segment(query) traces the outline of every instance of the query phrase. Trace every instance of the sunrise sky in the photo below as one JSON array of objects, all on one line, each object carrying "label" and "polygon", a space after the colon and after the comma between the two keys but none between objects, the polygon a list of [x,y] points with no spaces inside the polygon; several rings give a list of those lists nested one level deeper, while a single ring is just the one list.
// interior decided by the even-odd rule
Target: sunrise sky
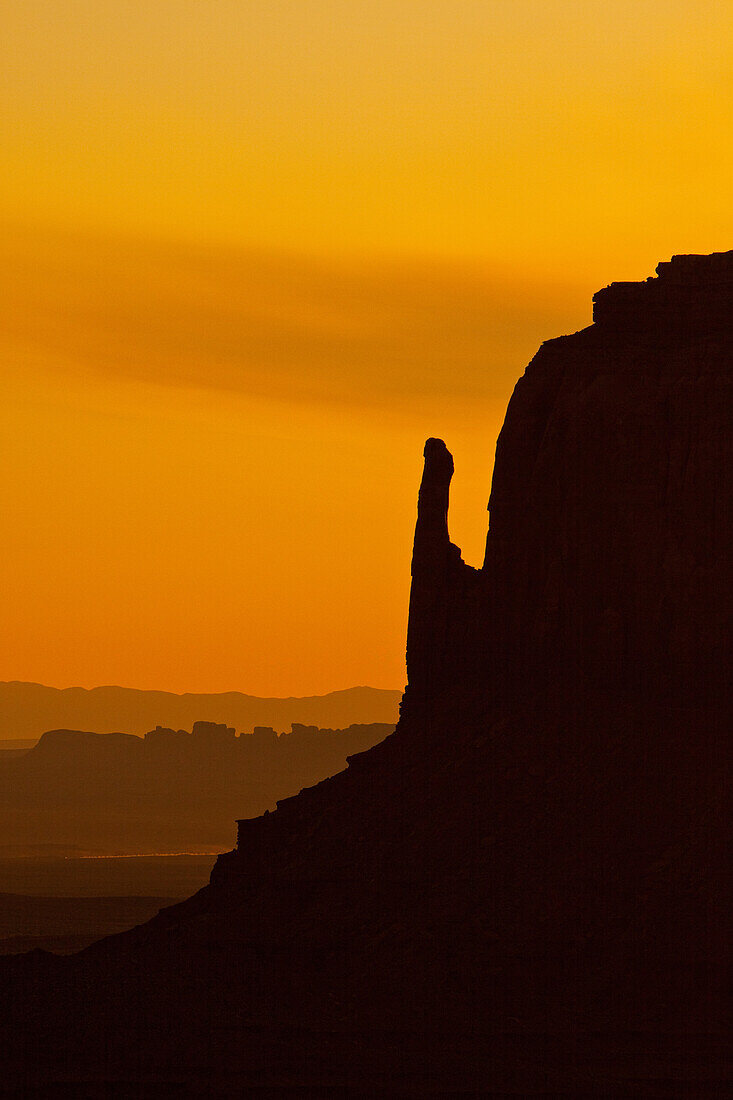
[{"label": "sunrise sky", "polygon": [[589,324],[592,291],[613,280],[643,278],[672,253],[733,248],[733,12],[729,0],[214,0],[25,0],[4,6],[0,21],[3,324],[0,338],[4,620],[0,649],[0,679],[35,680],[58,686],[112,683],[177,691],[241,690],[255,694],[312,694],[357,684],[402,687],[411,544],[424,438],[442,435],[457,459],[450,529],[472,565],[481,562],[494,443],[513,383],[542,340]]}]

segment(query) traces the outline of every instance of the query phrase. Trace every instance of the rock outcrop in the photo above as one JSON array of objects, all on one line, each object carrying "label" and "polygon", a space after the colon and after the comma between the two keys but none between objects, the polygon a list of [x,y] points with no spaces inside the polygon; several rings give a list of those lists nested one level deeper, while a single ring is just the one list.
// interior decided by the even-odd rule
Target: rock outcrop
[{"label": "rock outcrop", "polygon": [[[431,1094],[625,1096],[722,1095],[729,870],[726,840],[730,711],[733,422],[733,254],[676,258],[651,281],[601,291],[591,328],[544,344],[515,388],[497,450],[485,561],[480,571],[464,565],[446,524],[453,461],[441,440],[428,440],[418,511],[407,649],[409,683],[397,732],[369,751],[350,758],[348,770],[279,804],[276,812],[240,824],[240,846],[218,860],[209,888],[140,929],[95,946],[61,968],[37,960],[6,979],[21,1034],[63,1037],[65,1058],[108,1082],[135,1050],[138,1079],[280,1090],[348,1089],[347,1095]],[[58,1021],[83,1007],[92,1023],[84,1040],[71,1040]],[[54,997],[51,1017],[29,1004],[31,982]]]},{"label": "rock outcrop", "polygon": [[733,252],[709,257],[682,256],[659,266],[659,277],[639,284],[614,284],[595,295],[594,324],[587,330],[543,344],[516,387],[498,443],[485,560],[479,575],[461,563],[459,551],[450,545],[445,515],[452,462],[441,441],[428,441],[415,547],[413,591],[408,642],[409,697],[424,703],[426,682],[433,693],[463,680],[484,684],[488,700],[515,696],[518,691],[545,692],[558,706],[569,692],[599,692],[713,703],[730,680],[732,487],[731,442],[731,362],[733,331]]}]

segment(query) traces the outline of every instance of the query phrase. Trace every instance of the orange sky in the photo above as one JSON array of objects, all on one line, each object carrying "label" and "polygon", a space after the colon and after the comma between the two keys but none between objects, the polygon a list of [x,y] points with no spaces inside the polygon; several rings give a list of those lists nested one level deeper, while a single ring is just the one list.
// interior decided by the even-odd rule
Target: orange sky
[{"label": "orange sky", "polygon": [[0,340],[1,499],[5,524],[0,679],[31,679],[57,685],[115,683],[180,691],[240,689],[258,694],[309,694],[360,683],[401,687],[412,532],[424,437],[443,435],[457,458],[451,530],[472,564],[481,560],[493,448],[511,386],[542,339],[588,324],[592,291],[613,279],[644,277],[674,252],[723,250],[733,245],[732,38],[730,1],[425,0],[215,0],[25,0],[0,14],[3,119],[0,272],[5,317]]}]

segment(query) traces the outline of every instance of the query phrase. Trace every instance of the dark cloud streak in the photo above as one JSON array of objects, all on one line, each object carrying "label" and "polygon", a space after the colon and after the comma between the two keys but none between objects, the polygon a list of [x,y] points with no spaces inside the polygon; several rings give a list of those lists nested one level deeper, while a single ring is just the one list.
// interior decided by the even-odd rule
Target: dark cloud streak
[{"label": "dark cloud streak", "polygon": [[490,399],[501,396],[548,332],[570,331],[588,323],[580,291],[453,263],[329,261],[215,248],[193,248],[69,238],[66,242],[35,237],[32,249],[22,250],[17,239],[5,245],[4,296],[10,307],[5,339],[61,368],[178,387],[201,387],[269,398],[374,405],[424,398]]}]

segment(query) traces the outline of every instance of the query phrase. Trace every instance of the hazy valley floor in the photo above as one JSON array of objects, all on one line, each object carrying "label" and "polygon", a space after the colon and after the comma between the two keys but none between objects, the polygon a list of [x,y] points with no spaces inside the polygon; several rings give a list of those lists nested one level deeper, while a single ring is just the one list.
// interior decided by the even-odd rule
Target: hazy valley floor
[{"label": "hazy valley floor", "polygon": [[207,883],[215,855],[175,855],[159,857],[14,858],[0,860],[0,955],[15,955],[38,949],[58,954],[68,954],[82,949],[104,937],[128,930],[151,919],[162,909],[191,895]]}]

